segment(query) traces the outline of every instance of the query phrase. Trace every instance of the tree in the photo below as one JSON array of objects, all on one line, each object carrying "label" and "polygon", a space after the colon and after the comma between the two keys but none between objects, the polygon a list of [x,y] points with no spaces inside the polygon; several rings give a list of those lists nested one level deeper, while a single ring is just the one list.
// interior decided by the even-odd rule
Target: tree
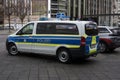
[{"label": "tree", "polygon": [[29,14],[30,10],[30,0],[18,0],[17,3],[17,8],[16,6],[17,11],[17,15],[20,19],[23,26],[23,24],[24,18]]},{"label": "tree", "polygon": [[0,0],[0,14],[3,13],[4,13],[3,1],[4,0]]},{"label": "tree", "polygon": [[9,27],[9,33],[10,31],[10,16],[13,14],[14,10],[13,12],[14,9],[13,0],[5,0],[4,3],[4,15],[8,17]]},{"label": "tree", "polygon": [[2,24],[3,26],[4,20],[4,9],[2,1],[1,3],[2,0],[0,2],[0,28]]},{"label": "tree", "polygon": [[4,6],[0,5],[0,13],[3,13],[4,11],[3,7]]}]

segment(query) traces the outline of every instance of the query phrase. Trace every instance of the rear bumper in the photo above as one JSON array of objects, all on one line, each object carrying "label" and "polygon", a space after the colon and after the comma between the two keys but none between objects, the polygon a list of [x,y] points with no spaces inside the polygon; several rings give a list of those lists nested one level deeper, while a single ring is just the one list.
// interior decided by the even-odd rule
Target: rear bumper
[{"label": "rear bumper", "polygon": [[112,43],[108,45],[109,49],[112,49],[120,47],[120,42],[112,42]]},{"label": "rear bumper", "polygon": [[85,57],[94,56],[98,54],[97,50],[96,52],[88,53],[86,53],[85,48],[86,47],[80,47],[82,48],[74,49],[70,49],[71,56],[74,57],[80,58]]}]

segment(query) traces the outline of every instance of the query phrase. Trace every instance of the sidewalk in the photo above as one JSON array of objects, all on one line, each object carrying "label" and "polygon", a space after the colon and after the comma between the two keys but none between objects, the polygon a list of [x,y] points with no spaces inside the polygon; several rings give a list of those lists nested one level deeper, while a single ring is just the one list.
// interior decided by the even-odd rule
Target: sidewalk
[{"label": "sidewalk", "polygon": [[0,35],[9,35],[15,32],[17,30],[10,30],[10,33],[9,30],[0,30]]}]

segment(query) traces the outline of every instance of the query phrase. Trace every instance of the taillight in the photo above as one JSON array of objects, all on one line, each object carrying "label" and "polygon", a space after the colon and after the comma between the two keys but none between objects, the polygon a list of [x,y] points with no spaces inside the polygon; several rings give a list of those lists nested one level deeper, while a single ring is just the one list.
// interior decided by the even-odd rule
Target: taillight
[{"label": "taillight", "polygon": [[81,37],[81,46],[85,46],[85,37]]}]

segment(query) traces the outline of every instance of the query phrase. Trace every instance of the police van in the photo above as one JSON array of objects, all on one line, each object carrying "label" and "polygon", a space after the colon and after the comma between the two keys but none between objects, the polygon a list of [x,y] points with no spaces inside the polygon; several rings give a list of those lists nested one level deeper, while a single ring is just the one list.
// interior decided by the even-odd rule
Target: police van
[{"label": "police van", "polygon": [[8,36],[7,40],[6,41],[6,47],[8,51],[8,53],[12,55],[16,55],[20,53],[20,52],[35,53],[49,55],[55,55],[59,61],[63,63],[67,63],[71,61],[74,58],[80,57],[81,58],[88,58],[88,57],[97,55],[98,51],[97,50],[98,43],[99,41],[97,24],[95,22],[89,21],[32,21],[34,22],[30,22],[24,26],[19,30],[13,34]]}]

